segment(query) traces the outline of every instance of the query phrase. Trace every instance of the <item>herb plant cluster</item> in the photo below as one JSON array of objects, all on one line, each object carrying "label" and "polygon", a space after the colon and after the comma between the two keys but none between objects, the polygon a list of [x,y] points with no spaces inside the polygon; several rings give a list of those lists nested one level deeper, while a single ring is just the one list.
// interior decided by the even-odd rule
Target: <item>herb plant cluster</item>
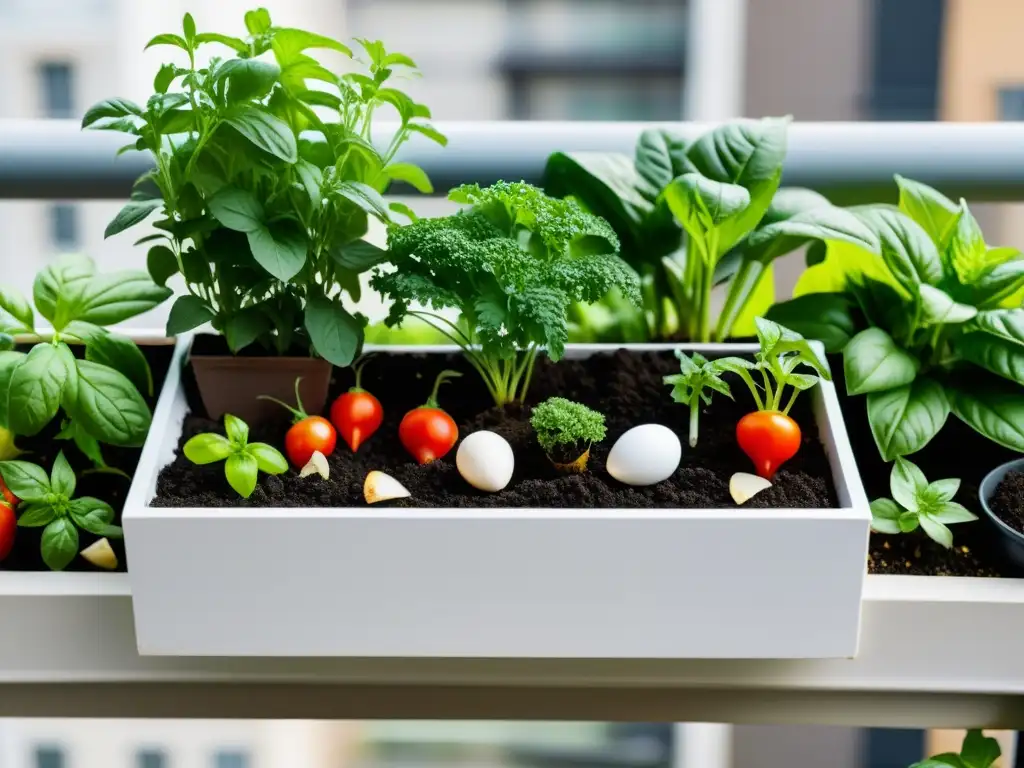
[{"label": "herb plant cluster", "polygon": [[[353,59],[353,51],[341,42],[304,30],[275,26],[265,8],[245,13],[245,38],[198,30],[190,14],[184,17],[181,33],[160,34],[147,44],[177,50],[176,60],[161,67],[154,80],[154,93],[143,107],[121,98],[100,102],[86,113],[83,127],[127,133],[133,139],[123,150],[149,152],[157,166],[138,179],[132,199],[107,227],[109,237],[158,215],[153,224],[160,232],[139,241],[153,243],[148,254],[149,273],[159,285],[180,273],[188,290],[172,306],[167,329],[171,336],[210,322],[235,353],[255,343],[279,354],[304,348],[341,367],[350,364],[362,347],[364,319],[344,309],[343,296],[360,299],[359,275],[384,259],[384,252],[365,240],[371,218],[388,224],[392,211],[407,211],[381,198],[393,181],[402,181],[425,193],[433,190],[422,169],[395,159],[397,151],[414,134],[444,145],[446,139],[427,122],[431,112],[393,85],[398,76],[415,74],[415,63],[406,55],[387,51],[380,41],[357,39],[364,71],[338,74],[309,53],[318,50]],[[398,114],[399,124],[382,149],[370,142],[376,115],[386,106]],[[228,53],[201,65],[198,58],[209,46]]]}]

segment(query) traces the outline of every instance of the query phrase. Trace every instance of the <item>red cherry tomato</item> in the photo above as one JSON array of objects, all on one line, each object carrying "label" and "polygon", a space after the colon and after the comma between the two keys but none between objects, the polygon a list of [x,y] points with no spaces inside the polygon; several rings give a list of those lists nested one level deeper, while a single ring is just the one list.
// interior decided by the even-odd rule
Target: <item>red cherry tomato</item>
[{"label": "red cherry tomato", "polygon": [[366,358],[354,365],[355,377],[355,385],[335,400],[330,409],[330,420],[353,452],[357,452],[361,444],[372,436],[382,423],[383,417],[383,409],[379,400],[361,387],[361,374]]},{"label": "red cherry tomato", "polygon": [[736,438],[740,447],[754,463],[756,473],[770,481],[780,466],[791,458],[798,452],[801,442],[801,430],[795,421],[787,415],[776,411],[756,411],[746,415],[737,423]]},{"label": "red cherry tomato", "polygon": [[444,411],[438,407],[437,394],[440,386],[446,379],[463,375],[457,371],[444,370],[437,376],[432,393],[425,404],[408,412],[403,418],[399,427],[399,439],[408,452],[422,465],[443,457],[449,452],[458,440],[458,429],[453,419]]},{"label": "red cherry tomato", "polygon": [[258,399],[266,399],[277,403],[291,412],[296,419],[285,435],[285,452],[292,464],[298,468],[302,468],[308,463],[314,452],[318,451],[326,457],[333,453],[336,445],[337,434],[331,422],[321,416],[310,416],[304,411],[299,393],[300,376],[295,383],[296,409],[273,397],[261,395]]},{"label": "red cherry tomato", "polygon": [[13,505],[4,502],[0,502],[0,561],[3,561],[11,552],[14,544],[17,524]]},{"label": "red cherry tomato", "polygon": [[20,500],[14,495],[6,485],[0,476],[0,502],[5,502],[12,507],[16,507]]}]

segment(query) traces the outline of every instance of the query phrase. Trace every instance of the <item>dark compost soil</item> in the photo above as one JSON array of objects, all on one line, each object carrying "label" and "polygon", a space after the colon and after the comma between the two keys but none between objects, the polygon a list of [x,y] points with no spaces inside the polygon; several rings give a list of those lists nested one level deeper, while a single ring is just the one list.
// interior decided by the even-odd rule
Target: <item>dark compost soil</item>
[{"label": "dark compost soil", "polygon": [[[701,416],[699,446],[690,450],[686,441],[689,409],[672,401],[661,376],[678,371],[678,362],[668,353],[628,353],[622,350],[581,361],[563,360],[556,365],[538,360],[526,407],[494,408],[479,377],[460,356],[381,355],[365,366],[362,385],[382,401],[386,418],[377,433],[354,456],[341,441],[330,459],[330,479],[300,478],[294,469],[281,476],[260,476],[257,489],[248,500],[239,498],[226,484],[222,464],[194,467],[179,451],[186,440],[199,432],[223,432],[222,425],[202,417],[200,403],[186,376],[186,386],[192,413],[185,421],[176,459],[160,472],[154,506],[221,507],[258,506],[301,507],[365,507],[362,489],[367,472],[379,469],[397,478],[413,495],[390,505],[407,507],[668,508],[735,508],[728,491],[729,476],[736,471],[752,471],[749,459],[736,447],[734,425],[753,406],[745,387],[738,381],[733,382],[737,403],[718,395]],[[422,466],[412,461],[396,437],[402,415],[425,401],[437,373],[446,367],[466,374],[441,387],[440,405],[454,417],[462,437],[482,428],[495,431],[511,442],[516,460],[514,477],[506,489],[493,495],[476,491],[461,478],[454,464],[455,448],[444,459]],[[559,475],[537,443],[529,423],[530,405],[555,395],[577,400],[606,414],[608,438],[592,449],[588,472],[581,475]],[[803,428],[804,442],[800,452],[778,472],[774,486],[748,501],[750,507],[836,507],[835,495],[828,463],[811,414],[809,395],[802,396],[791,414]],[[605,460],[614,441],[630,427],[655,422],[672,427],[684,444],[682,463],[671,478],[654,486],[635,488],[618,483],[605,473]],[[268,442],[280,448],[290,421],[283,408],[281,422],[254,430],[249,439]],[[352,385],[351,370],[335,370],[331,400]]]},{"label": "dark compost soil", "polygon": [[[990,470],[1018,455],[983,438],[951,414],[941,432],[921,451],[907,458],[922,469],[929,481],[945,478],[960,478],[962,482],[955,500],[976,514],[980,520],[950,526],[954,540],[954,548],[947,550],[930,539],[919,529],[911,534],[887,535],[872,532],[868,560],[869,573],[890,574],[957,576],[1019,576],[1001,554],[997,532],[985,521],[978,497],[979,484]],[[892,464],[883,462],[872,435],[866,414],[865,396],[846,396],[841,357],[832,355],[829,359],[854,455],[869,499],[891,498],[889,483]]]},{"label": "dark compost soil", "polygon": [[1016,531],[1024,533],[1024,473],[1017,471],[1009,471],[996,488],[995,494],[989,502],[990,509],[1004,522]]},{"label": "dark compost soil", "polygon": [[[126,475],[93,471],[93,463],[79,451],[71,440],[56,439],[63,414],[62,410],[46,429],[32,438],[20,437],[15,440],[18,448],[26,452],[17,459],[37,463],[49,472],[57,455],[62,450],[77,475],[75,496],[91,496],[110,503],[115,511],[115,524],[120,525],[122,508],[141,453],[141,448],[118,448],[107,445],[100,446],[105,462],[111,467],[122,471]],[[48,570],[41,557],[40,546],[43,528],[30,528],[18,527],[13,551],[0,564],[0,570],[43,571]],[[150,366],[154,384],[153,397],[143,394],[151,410],[161,389],[173,355],[173,345],[139,345]],[[126,561],[123,540],[108,539],[117,556],[119,571],[124,571]],[[75,557],[65,571],[95,571],[99,570],[80,557]],[[79,529],[80,551],[95,542],[99,537]],[[81,355],[81,347],[72,346],[77,357]]]}]

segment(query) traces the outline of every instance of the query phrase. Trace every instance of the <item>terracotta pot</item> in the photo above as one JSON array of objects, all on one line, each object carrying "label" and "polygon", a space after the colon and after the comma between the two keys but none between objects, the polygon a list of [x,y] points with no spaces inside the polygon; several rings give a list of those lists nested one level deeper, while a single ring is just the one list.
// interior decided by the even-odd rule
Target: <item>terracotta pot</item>
[{"label": "terracotta pot", "polygon": [[257,398],[261,395],[271,396],[291,405],[295,405],[295,380],[301,376],[299,390],[304,409],[311,415],[320,414],[326,405],[332,370],[331,364],[323,359],[310,357],[242,356],[191,354],[190,358],[200,395],[209,417],[218,421],[226,412],[239,417],[252,426],[287,414],[279,404]]}]

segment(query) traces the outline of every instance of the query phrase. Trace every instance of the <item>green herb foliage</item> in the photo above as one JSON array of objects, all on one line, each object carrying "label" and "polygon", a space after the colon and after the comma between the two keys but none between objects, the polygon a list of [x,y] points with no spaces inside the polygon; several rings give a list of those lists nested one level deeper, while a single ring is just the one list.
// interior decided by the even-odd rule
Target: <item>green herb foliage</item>
[{"label": "green herb foliage", "polygon": [[890,478],[891,499],[882,498],[871,501],[872,529],[880,533],[896,534],[914,531],[920,526],[929,537],[948,549],[952,547],[953,539],[947,524],[975,521],[977,517],[960,504],[952,501],[960,486],[960,479],[945,479],[929,483],[920,468],[900,456],[894,463]]},{"label": "green herb foliage", "polygon": [[[17,435],[35,436],[63,410],[66,416],[58,439],[69,439],[99,467],[105,468],[99,443],[135,447],[143,444],[151,422],[150,410],[140,391],[152,396],[154,383],[146,359],[132,340],[103,327],[126,320],[153,308],[170,296],[170,290],[155,284],[145,272],[129,271],[99,274],[89,257],[65,254],[37,275],[33,288],[34,307],[15,289],[0,285],[0,330],[7,334],[30,334],[36,337],[35,320],[36,311],[53,328],[26,353],[9,349],[0,352],[0,425]],[[84,358],[77,359],[68,344],[84,344]]]},{"label": "green herb foliage", "polygon": [[972,729],[967,732],[960,753],[944,753],[914,764],[909,768],[990,768],[1002,754],[998,741],[994,738],[986,737],[980,729]]},{"label": "green herb foliage", "polygon": [[59,452],[49,476],[39,465],[22,461],[0,461],[0,475],[7,486],[21,501],[18,507],[19,516],[17,523],[19,527],[44,527],[41,540],[41,551],[44,562],[53,571],[63,570],[79,552],[79,528],[100,537],[121,538],[124,534],[120,527],[112,524],[115,514],[110,504],[91,497],[75,498],[76,476],[64,454]]},{"label": "green herb foliage", "polygon": [[[716,361],[717,370],[734,372],[747,384],[759,411],[777,411],[788,414],[800,392],[812,388],[821,379],[831,381],[831,375],[827,362],[809,342],[796,332],[763,318],[756,318],[755,323],[760,350],[755,354],[753,362],[745,358],[735,357],[722,358]],[[763,383],[763,392],[753,377],[759,374]],[[792,388],[788,399],[784,397],[787,386]]]},{"label": "green herb foliage", "polygon": [[[593,302],[615,287],[632,300],[640,302],[636,275],[618,256],[618,238],[604,220],[583,211],[574,201],[552,199],[528,184],[500,182],[484,190],[475,185],[458,187],[449,198],[470,207],[447,217],[421,220],[389,230],[389,257],[396,271],[377,270],[370,284],[393,302],[387,322],[392,327],[409,315],[429,321],[461,347],[499,406],[524,398],[538,351],[544,347],[552,360],[561,359],[568,334],[568,309],[573,302]],[[453,309],[459,312],[459,323],[412,308],[415,302],[437,311]]]},{"label": "green herb foliage", "polygon": [[583,449],[603,440],[606,434],[605,419],[602,414],[574,401],[559,397],[552,397],[534,407],[531,417],[531,425],[537,435],[538,441],[544,451],[550,454],[558,445],[578,445]]},{"label": "green herb foliage", "polygon": [[671,396],[675,402],[687,404],[690,409],[689,434],[689,446],[696,447],[698,440],[698,426],[701,404],[710,405],[713,390],[732,398],[730,387],[720,376],[726,370],[716,361],[709,361],[702,354],[695,352],[690,357],[680,350],[676,350],[675,354],[680,364],[680,373],[663,377],[664,384],[673,385]]},{"label": "green herb foliage", "polygon": [[224,414],[226,437],[215,433],[203,433],[190,438],[183,447],[184,454],[188,460],[197,465],[203,465],[225,460],[225,476],[230,486],[243,498],[248,498],[255,489],[259,471],[274,475],[284,473],[288,468],[287,460],[281,453],[267,443],[248,442],[249,426],[240,419],[230,414]]},{"label": "green herb foliage", "polygon": [[[172,305],[167,330],[172,336],[210,322],[236,352],[254,343],[282,354],[295,347],[308,348],[336,365],[349,365],[361,349],[365,319],[344,309],[342,297],[360,298],[359,275],[385,258],[385,253],[365,240],[371,218],[389,223],[391,210],[381,195],[396,180],[425,193],[433,189],[421,168],[395,159],[399,148],[415,134],[444,145],[447,140],[427,122],[431,111],[393,86],[397,76],[415,74],[415,63],[404,54],[388,52],[380,41],[357,39],[364,71],[337,75],[310,53],[324,50],[350,59],[354,53],[343,43],[308,31],[275,26],[265,8],[245,13],[246,37],[197,32],[192,17],[185,15],[182,34],[160,34],[147,45],[174,49],[177,61],[162,65],[154,80],[154,93],[143,107],[121,98],[104,101],[87,111],[83,127],[127,133],[133,138],[123,151],[146,151],[154,157],[156,168],[139,178],[132,199],[106,228],[111,237],[156,215],[157,234],[138,241],[152,243],[146,260],[151,276],[160,285],[180,273],[188,290]],[[398,114],[397,127],[385,144],[370,144],[374,119],[384,108]],[[200,67],[196,55],[209,45],[228,54]]]},{"label": "green herb foliage", "polygon": [[919,451],[940,431],[951,412],[985,437],[1012,450],[1024,451],[1024,259],[1015,249],[989,247],[965,202],[954,203],[926,185],[899,177],[900,207],[868,206],[853,210],[880,237],[881,257],[865,254],[859,268],[850,260],[828,260],[814,269],[829,273],[842,290],[807,294],[773,308],[768,315],[827,343],[830,352],[843,352],[847,391],[852,395],[866,395],[867,414],[878,449],[887,461]]},{"label": "green herb foliage", "polygon": [[[777,258],[807,244],[839,240],[877,250],[877,239],[861,222],[817,193],[799,188],[779,189],[785,155],[788,119],[738,120],[715,128],[691,142],[660,128],[642,132],[634,157],[596,152],[556,153],[548,159],[545,188],[554,195],[577,198],[588,210],[607,219],[621,240],[623,257],[640,274],[644,305],[640,316],[613,293],[593,310],[573,313],[580,339],[641,341],[684,333],[693,341],[724,340],[735,332],[748,333],[754,317],[772,302],[771,264]],[[711,288],[728,282],[727,301],[715,327],[709,311]]]}]

